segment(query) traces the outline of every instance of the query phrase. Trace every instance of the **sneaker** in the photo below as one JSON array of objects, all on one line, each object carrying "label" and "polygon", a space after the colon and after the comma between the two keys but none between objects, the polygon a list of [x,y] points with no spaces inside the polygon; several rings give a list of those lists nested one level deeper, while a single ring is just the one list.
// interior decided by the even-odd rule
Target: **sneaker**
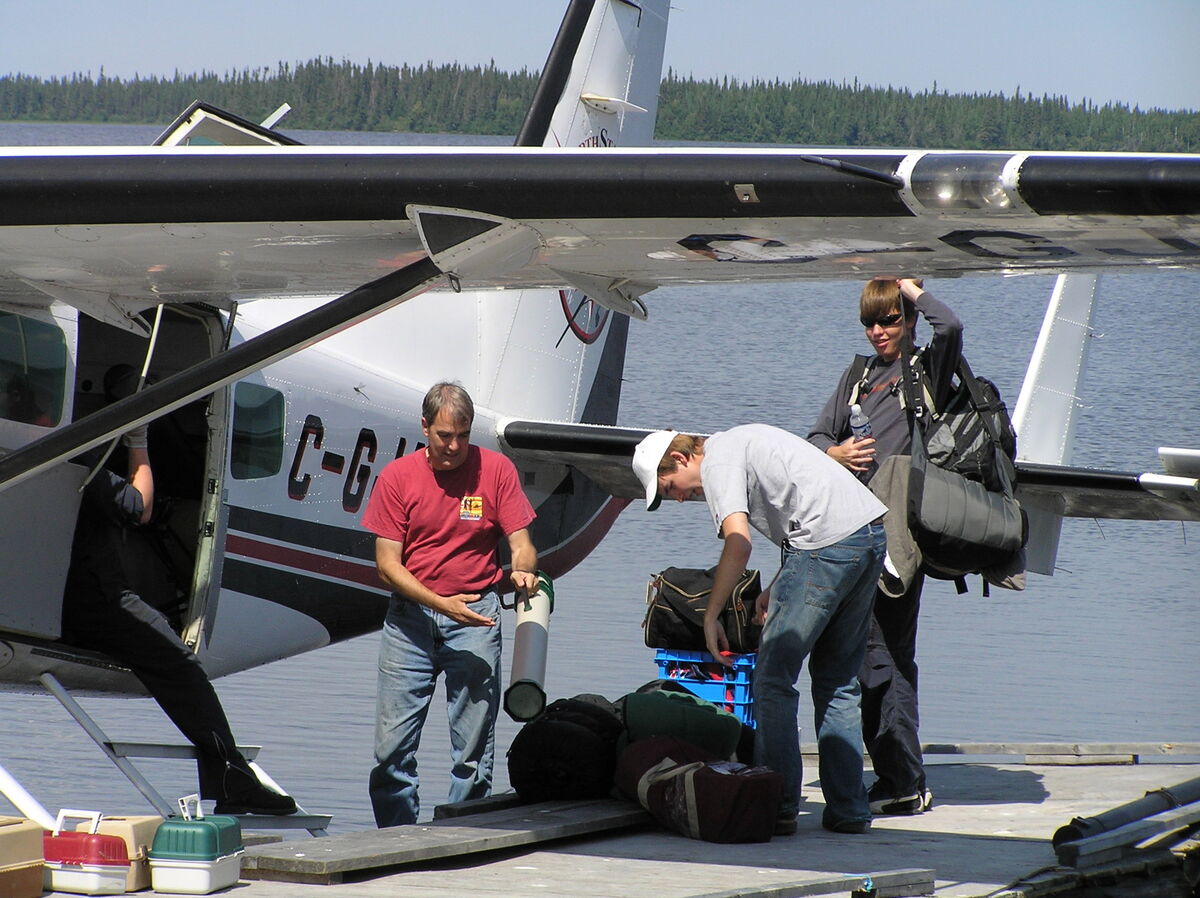
[{"label": "sneaker", "polygon": [[795,813],[791,814],[780,814],[775,821],[773,830],[773,834],[779,836],[783,836],[795,834],[798,828],[797,817]]},{"label": "sneaker", "polygon": [[843,834],[863,834],[869,831],[871,827],[871,820],[847,820],[832,824],[823,824],[824,828],[832,832]]},{"label": "sneaker", "polygon": [[217,800],[214,811],[217,814],[233,815],[252,814],[284,816],[293,814],[298,810],[293,798],[256,783],[234,794],[227,795]]},{"label": "sneaker", "polygon": [[923,787],[917,792],[900,796],[881,796],[869,795],[870,808],[873,815],[878,816],[909,816],[923,813],[933,806],[933,793],[928,789]]}]

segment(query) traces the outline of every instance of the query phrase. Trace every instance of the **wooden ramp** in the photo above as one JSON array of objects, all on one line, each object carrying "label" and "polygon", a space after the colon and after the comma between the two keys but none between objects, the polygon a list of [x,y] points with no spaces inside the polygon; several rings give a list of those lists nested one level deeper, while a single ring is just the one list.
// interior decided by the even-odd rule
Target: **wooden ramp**
[{"label": "wooden ramp", "polygon": [[327,884],[363,877],[398,867],[538,844],[567,838],[638,827],[653,822],[647,812],[629,802],[611,800],[550,802],[512,807],[436,820],[426,825],[403,826],[331,836],[301,843],[288,842],[248,849],[242,860],[242,878]]},{"label": "wooden ramp", "polygon": [[[436,868],[439,862],[458,871],[474,854],[500,852],[580,837],[640,830],[655,824],[646,812],[631,803],[607,799],[504,807],[465,816],[448,816],[425,825],[405,826],[299,842],[279,843],[248,848],[242,860],[242,879],[294,884],[335,885],[401,872],[405,867]],[[784,898],[845,894],[889,898],[932,894],[935,883],[932,869],[904,869],[852,874],[815,873],[748,891],[744,889],[706,891],[703,898],[733,898],[737,896]],[[595,880],[599,872],[584,854],[575,858],[572,864],[581,880]],[[641,889],[628,894],[659,894],[652,882],[643,881]],[[358,882],[363,894],[374,894],[370,884]],[[669,860],[660,869],[671,867]],[[496,804],[512,804],[503,799]]]}]

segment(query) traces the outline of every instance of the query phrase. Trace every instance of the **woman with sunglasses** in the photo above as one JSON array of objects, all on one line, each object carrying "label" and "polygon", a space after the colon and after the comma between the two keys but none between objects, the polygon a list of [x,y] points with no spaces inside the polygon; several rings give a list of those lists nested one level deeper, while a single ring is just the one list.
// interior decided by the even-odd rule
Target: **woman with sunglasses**
[{"label": "woman with sunglasses", "polygon": [[[923,282],[913,279],[876,278],[865,285],[860,298],[860,319],[875,353],[864,365],[850,365],[806,438],[867,483],[887,457],[909,453],[912,427],[901,404],[901,350],[904,342],[912,353],[918,313],[931,325],[934,335],[921,354],[921,363],[929,377],[935,404],[940,406],[947,397],[962,350],[962,322],[950,308],[923,290]],[[863,737],[877,778],[868,795],[873,815],[912,815],[930,808],[933,796],[926,786],[918,728],[916,634],[923,575],[918,571],[900,596],[877,591],[865,661],[861,672]],[[871,422],[871,435],[856,439],[850,432],[851,405],[858,404]]]}]

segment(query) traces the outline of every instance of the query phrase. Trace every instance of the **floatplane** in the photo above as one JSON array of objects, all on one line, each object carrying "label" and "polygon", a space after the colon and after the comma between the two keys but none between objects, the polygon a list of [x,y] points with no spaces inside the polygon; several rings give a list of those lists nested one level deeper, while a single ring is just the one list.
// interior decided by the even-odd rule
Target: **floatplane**
[{"label": "floatplane", "polygon": [[[477,402],[473,440],[512,455],[539,516],[533,533],[545,571],[558,577],[588,555],[639,489],[628,462],[644,430],[616,425],[629,321],[672,312],[670,288],[705,283],[1060,273],[1015,415],[1020,435],[1019,494],[1033,525],[1028,569],[1050,573],[1063,516],[1200,520],[1200,452],[1164,449],[1161,473],[1101,471],[1070,466],[1077,389],[1100,272],[1200,266],[1200,155],[828,149],[650,148],[668,14],[667,0],[571,0],[515,147],[304,147],[277,131],[197,102],[147,148],[13,148],[0,150],[0,372],[10,396],[0,415],[3,599],[0,603],[0,689],[41,690],[48,680],[83,693],[141,694],[129,671],[60,640],[60,603],[84,469],[69,460],[147,422],[157,479],[171,513],[129,540],[141,591],[161,602],[214,678],[306,652],[379,628],[388,599],[374,572],[372,538],[357,525],[377,473],[391,458],[422,449],[419,404],[429,383],[447,377],[462,381]],[[123,363],[150,375],[139,393],[110,402],[104,394],[105,373]]]}]

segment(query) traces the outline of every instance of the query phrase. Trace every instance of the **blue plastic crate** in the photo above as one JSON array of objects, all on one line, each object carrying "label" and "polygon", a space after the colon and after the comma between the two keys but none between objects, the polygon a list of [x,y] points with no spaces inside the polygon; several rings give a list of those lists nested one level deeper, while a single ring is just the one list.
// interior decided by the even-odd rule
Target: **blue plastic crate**
[{"label": "blue plastic crate", "polygon": [[735,656],[732,668],[727,668],[715,661],[708,652],[658,649],[655,658],[660,678],[676,681],[697,696],[735,714],[742,723],[754,727],[753,701],[751,694],[751,680],[756,655],[748,654]]}]

